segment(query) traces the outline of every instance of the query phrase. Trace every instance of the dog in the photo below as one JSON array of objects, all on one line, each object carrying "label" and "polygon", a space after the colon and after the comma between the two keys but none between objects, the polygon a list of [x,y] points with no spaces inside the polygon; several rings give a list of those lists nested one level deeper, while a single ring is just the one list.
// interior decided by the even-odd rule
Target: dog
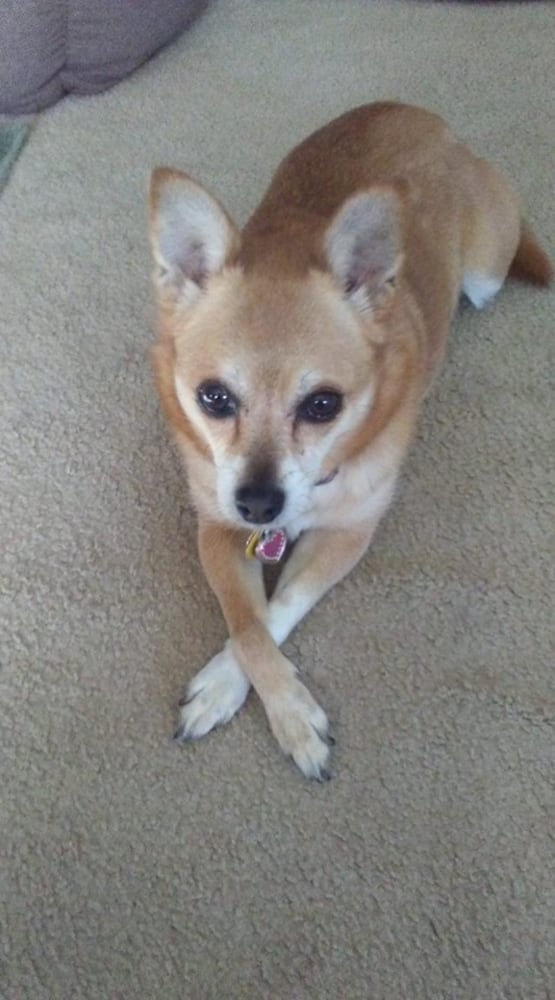
[{"label": "dog", "polygon": [[[150,228],[159,334],[152,358],[161,402],[183,456],[198,517],[199,556],[207,579],[220,603],[230,635],[226,646],[194,677],[182,702],[176,741],[195,739],[233,718],[254,686],[279,745],[309,779],[327,780],[331,744],[327,716],[279,649],[302,617],[360,561],[393,498],[401,465],[415,431],[420,406],[444,355],[449,326],[462,294],[479,310],[497,294],[509,272],[543,287],[553,279],[550,261],[523,219],[518,199],[501,172],[459,142],[439,115],[391,101],[351,109],[304,140],[283,159],[258,207],[241,233],[218,201],[185,173],[165,167],[153,171],[150,190]],[[277,562],[290,549],[273,595],[267,600],[262,563]]]}]

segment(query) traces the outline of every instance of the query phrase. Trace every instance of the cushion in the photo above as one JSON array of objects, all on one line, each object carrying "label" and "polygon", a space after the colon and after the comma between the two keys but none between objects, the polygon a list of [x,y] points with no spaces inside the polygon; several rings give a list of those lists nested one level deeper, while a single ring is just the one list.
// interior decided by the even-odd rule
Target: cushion
[{"label": "cushion", "polygon": [[33,113],[51,104],[67,93],[90,94],[107,88],[132,71],[185,28],[203,4],[203,0],[0,0],[0,112],[11,114]]}]

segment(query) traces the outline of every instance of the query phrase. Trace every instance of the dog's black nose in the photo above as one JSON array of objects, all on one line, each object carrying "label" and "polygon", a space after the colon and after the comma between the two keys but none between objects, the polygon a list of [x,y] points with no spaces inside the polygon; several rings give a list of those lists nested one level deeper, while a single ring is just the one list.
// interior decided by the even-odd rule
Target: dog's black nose
[{"label": "dog's black nose", "polygon": [[238,488],[235,498],[237,510],[245,521],[255,524],[263,524],[273,521],[282,511],[285,501],[285,494],[282,489],[271,484],[264,484],[260,485],[252,484]]}]

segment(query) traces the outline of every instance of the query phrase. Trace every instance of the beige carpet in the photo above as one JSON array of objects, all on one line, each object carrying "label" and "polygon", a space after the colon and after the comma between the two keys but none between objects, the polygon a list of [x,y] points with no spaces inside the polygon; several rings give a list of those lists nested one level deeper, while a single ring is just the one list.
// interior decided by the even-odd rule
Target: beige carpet
[{"label": "beige carpet", "polygon": [[554,894],[554,408],[553,295],[512,283],[483,315],[464,307],[457,322],[447,364],[428,402],[399,498],[363,565],[300,626],[287,648],[332,719],[338,741],[331,784],[311,786],[280,756],[255,698],[226,729],[182,751],[171,743],[176,701],[191,674],[220,647],[225,635],[220,613],[200,574],[184,481],[160,418],[147,363],[151,316],[144,196],[149,168],[161,161],[183,166],[208,183],[240,221],[252,209],[279,157],[295,140],[343,109],[366,100],[396,96],[436,108],[518,182],[537,230],[554,252],[554,4],[489,5],[353,0],[230,0],[212,4],[191,32],[135,76],[102,97],[66,101],[39,121],[0,201],[2,361],[2,737],[0,846],[3,859],[2,1000],[255,1000],[548,1000],[555,993]]}]

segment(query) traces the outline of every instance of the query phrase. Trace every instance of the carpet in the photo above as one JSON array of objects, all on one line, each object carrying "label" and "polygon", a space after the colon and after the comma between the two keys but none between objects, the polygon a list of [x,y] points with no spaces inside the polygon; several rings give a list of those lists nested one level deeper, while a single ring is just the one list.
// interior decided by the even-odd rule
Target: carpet
[{"label": "carpet", "polygon": [[308,785],[278,751],[254,696],[231,725],[181,751],[172,744],[176,702],[188,679],[223,644],[226,628],[197,564],[194,521],[180,467],[159,412],[147,359],[153,337],[145,201],[150,168],[170,163],[197,175],[243,223],[281,156],[296,140],[351,105],[384,97],[405,99],[442,112],[468,141],[503,168],[520,188],[531,224],[555,254],[553,176],[555,7],[552,3],[474,5],[355,0],[231,0],[209,4],[204,15],[177,43],[109,93],[85,99],[67,98],[39,120],[0,201],[1,363],[1,792],[1,1000],[259,1000],[549,1000],[555,985],[553,920],[555,765],[553,294],[511,282],[484,313],[461,307],[443,370],[430,394],[396,501],[362,565],[301,624],[284,648],[330,716],[337,741],[332,782]]}]

